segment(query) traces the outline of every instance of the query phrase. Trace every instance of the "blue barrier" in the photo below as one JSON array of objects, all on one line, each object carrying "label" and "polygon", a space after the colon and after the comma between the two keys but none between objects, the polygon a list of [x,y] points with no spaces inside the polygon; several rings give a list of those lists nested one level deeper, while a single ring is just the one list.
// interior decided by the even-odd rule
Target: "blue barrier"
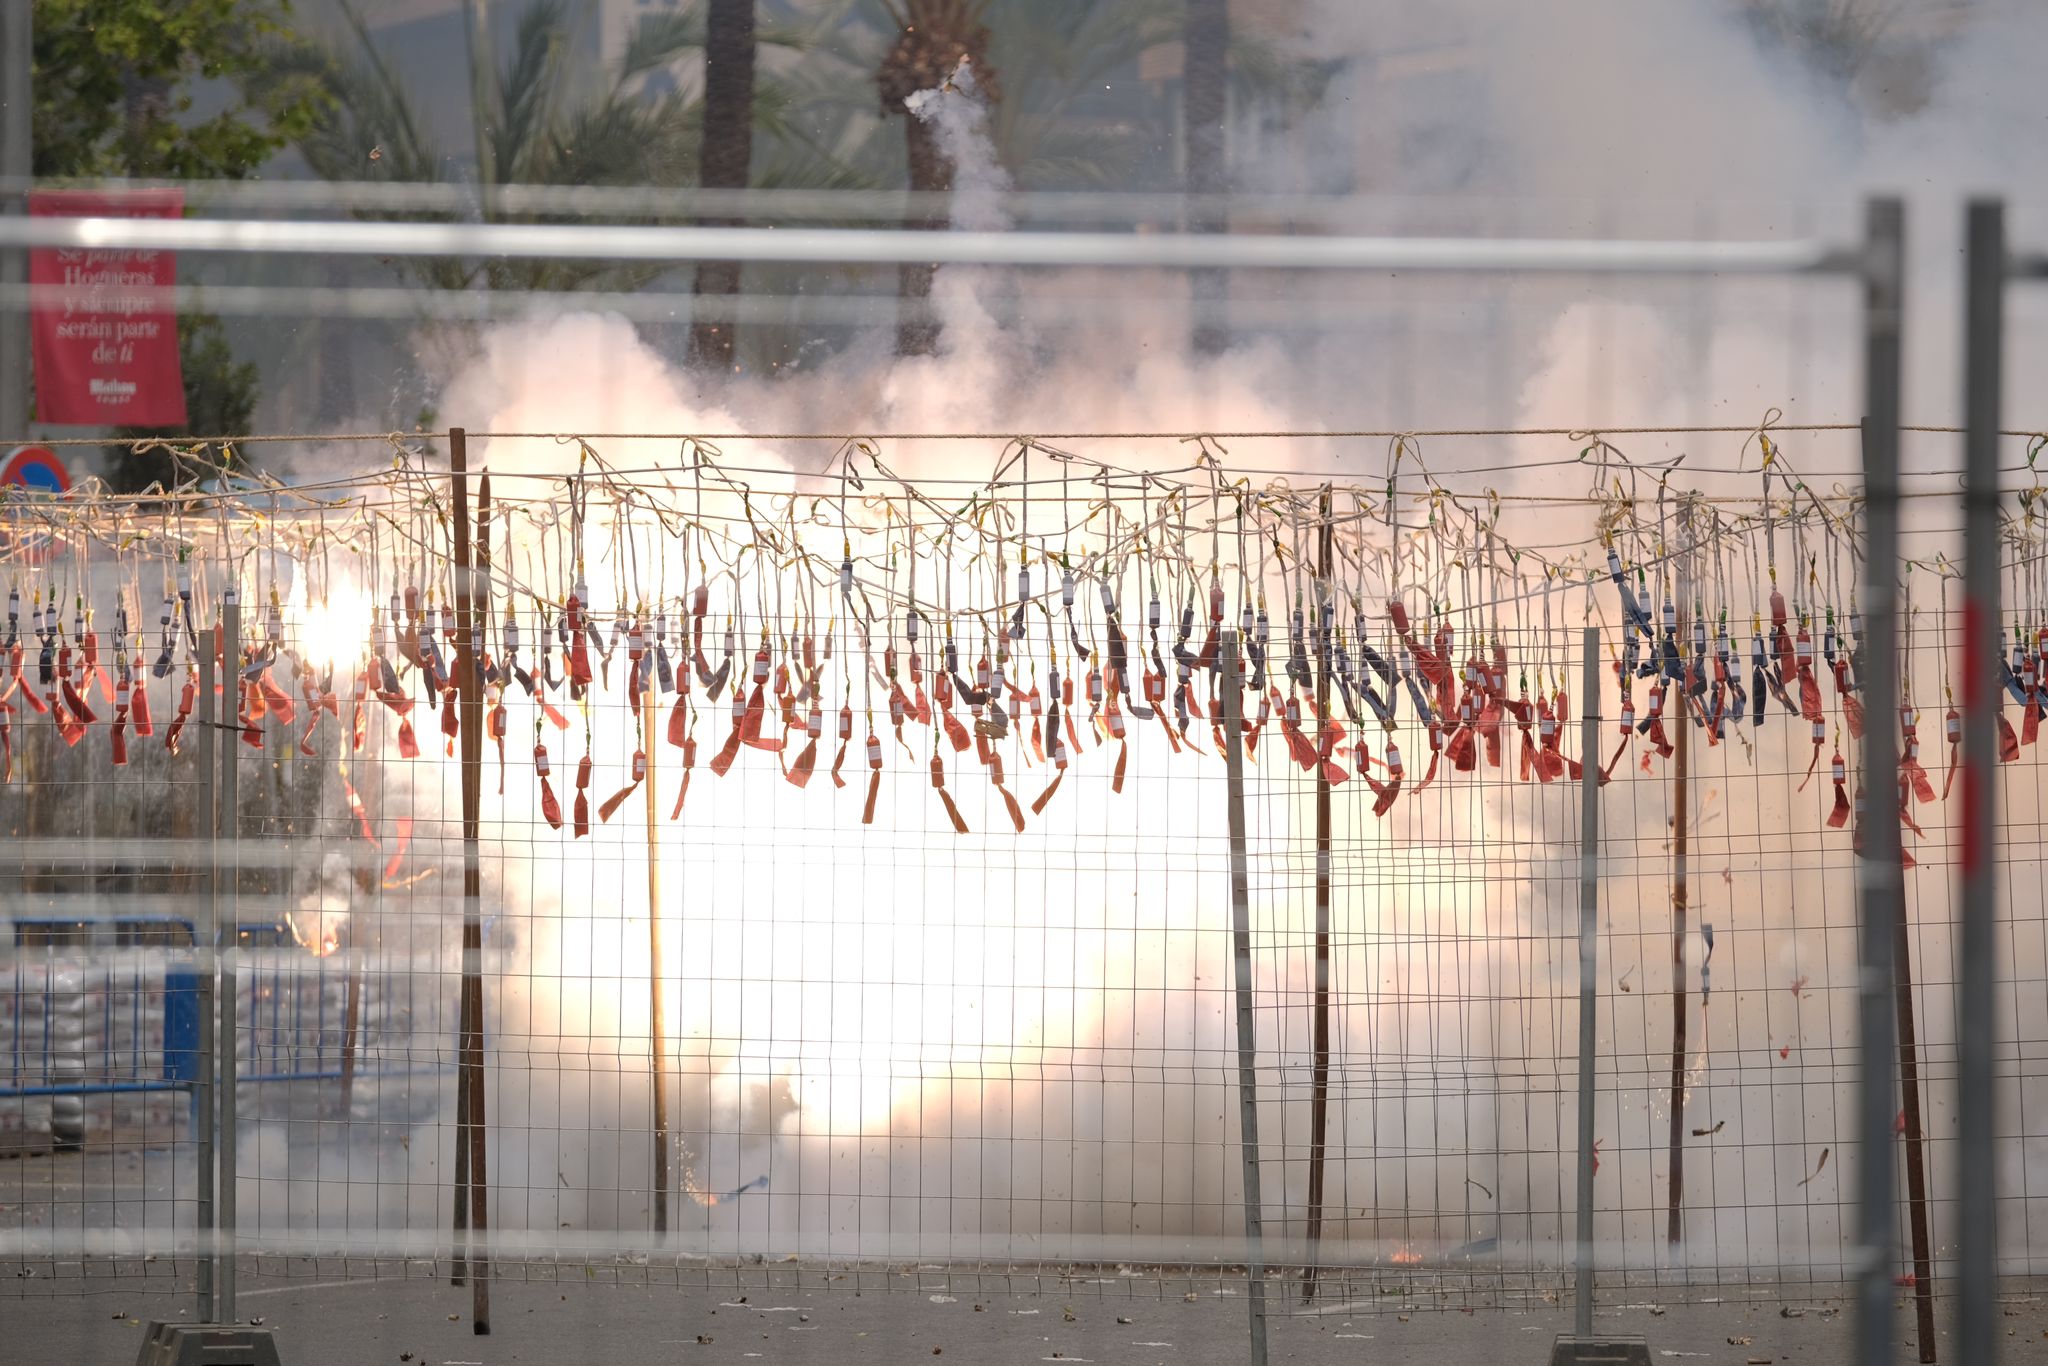
[{"label": "blue barrier", "polygon": [[[200,972],[188,951],[110,956],[91,961],[21,953],[0,964],[0,1100],[185,1093],[190,1123],[199,1122]],[[266,1084],[362,1082],[439,1074],[450,1069],[455,1004],[447,973],[421,969],[410,957],[383,965],[343,957],[321,958],[285,950],[239,951],[241,1008],[237,1054],[245,1101]],[[350,994],[359,1002],[354,1021],[347,1019]]]},{"label": "blue barrier", "polygon": [[165,1079],[183,1083],[195,1083],[198,1073],[198,1054],[200,1035],[200,1016],[198,1000],[198,973],[191,965],[174,964],[165,973],[163,1068]]}]

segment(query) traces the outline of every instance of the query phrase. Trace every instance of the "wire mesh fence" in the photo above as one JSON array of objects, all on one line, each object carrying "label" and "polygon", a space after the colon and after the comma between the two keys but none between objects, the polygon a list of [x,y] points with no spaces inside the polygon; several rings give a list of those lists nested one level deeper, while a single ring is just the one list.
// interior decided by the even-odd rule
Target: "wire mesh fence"
[{"label": "wire mesh fence", "polygon": [[[1572,1287],[1582,781],[1599,791],[1594,1224],[1607,1293],[1794,1299],[1835,1291],[1854,1274],[1856,854],[1868,805],[1902,793],[1913,1096],[1899,1113],[1901,1279],[1934,1293],[1954,1234],[1953,570],[1942,516],[1923,518],[1905,576],[1904,717],[1864,716],[1855,494],[1815,495],[1766,432],[1689,494],[1602,444],[1597,495],[1519,502],[1431,477],[1398,446],[1383,485],[1307,492],[1215,459],[1162,475],[1017,443],[980,480],[897,480],[883,451],[851,445],[820,475],[742,468],[701,444],[660,465],[582,442],[567,466],[451,481],[439,441],[409,442],[399,469],[292,488],[206,483],[150,500],[13,501],[6,870],[0,1083],[0,1244],[20,1295],[191,1285],[220,1208],[202,1186],[204,1113],[227,1089],[197,1072],[202,981],[234,969],[233,1244],[244,1280],[463,1276],[682,1285],[1235,1296],[1261,1261],[1275,1312],[1343,1305],[1355,1313],[1554,1302]],[[2003,1265],[2031,1273],[2030,1058],[2043,958],[2034,738],[2042,705],[2038,526],[2008,523],[2010,760],[2001,769]],[[1243,810],[1249,940],[1243,978],[1232,941],[1230,806]],[[1247,1155],[1238,1060],[1241,980],[1251,1008],[1257,1148]],[[1901,774],[1862,773],[1857,732],[1905,723]],[[1246,1157],[1261,1180],[1262,1237],[1247,1241]],[[1598,692],[1585,695],[1583,626],[1596,627]]]}]

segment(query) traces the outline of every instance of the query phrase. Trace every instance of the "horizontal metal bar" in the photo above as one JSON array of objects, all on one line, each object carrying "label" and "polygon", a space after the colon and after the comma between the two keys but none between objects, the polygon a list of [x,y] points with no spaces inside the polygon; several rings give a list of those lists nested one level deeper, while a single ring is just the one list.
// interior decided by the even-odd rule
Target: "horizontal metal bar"
[{"label": "horizontal metal bar", "polygon": [[[174,287],[110,291],[98,297],[154,311],[319,319],[476,321],[555,317],[568,312],[605,312],[648,323],[715,322],[740,325],[871,326],[903,320],[936,320],[942,315],[929,299],[900,299],[894,295],[755,293],[699,296],[673,291],[581,291],[445,290],[373,286],[343,287],[178,285]],[[1059,297],[979,293],[976,301],[997,320],[1060,324],[1101,319],[1128,319],[1147,306],[1172,310],[1174,317],[1266,331],[1368,332],[1384,330],[1386,315],[1338,300],[1258,299],[1199,300],[1156,293]],[[1484,315],[1423,309],[1400,322],[1403,334],[1464,335],[1485,331]],[[60,285],[0,286],[0,314],[41,306],[54,308],[77,293]]]},{"label": "horizontal metal bar", "polygon": [[[113,194],[154,189],[179,189],[189,211],[330,211],[474,215],[479,213],[728,220],[897,223],[946,215],[956,203],[952,192],[897,189],[838,189],[657,187],[371,181],[110,179],[80,182],[0,176],[0,198],[41,190],[86,190]],[[1172,192],[1010,190],[994,200],[1010,221],[1066,225],[1249,221],[1340,228],[1374,220],[1424,221],[1449,216],[1505,221],[1507,215],[1577,217],[1584,205],[1570,196],[1419,195],[1391,194],[1190,195]],[[1663,212],[1670,221],[1696,221],[1695,200],[1652,197],[1630,199],[1632,209]],[[1753,210],[1760,219],[1777,208],[1774,200],[1716,198],[1723,211]]]},{"label": "horizontal metal bar", "polygon": [[193,1083],[181,1081],[140,1081],[132,1082],[83,1083],[19,1087],[0,1087],[0,1099],[45,1096],[56,1096],[189,1090]]},{"label": "horizontal metal bar", "polygon": [[2011,257],[2008,266],[2008,277],[2015,279],[2041,279],[2048,278],[2048,252],[2036,252],[2034,253],[2020,253]]},{"label": "horizontal metal bar", "polygon": [[0,217],[0,247],[67,247],[88,250],[166,250],[231,253],[683,262],[708,259],[783,263],[992,265],[1017,267],[1220,268],[1311,270],[1546,271],[1589,273],[1775,273],[1848,272],[1860,269],[1861,256],[1811,240],[1726,242],[1328,237],[1268,234],[1169,235],[1090,232],[924,232],[895,229],[803,229],[468,223],[291,222],[238,220]]},{"label": "horizontal metal bar", "polygon": [[[191,1090],[196,1083],[188,1081],[150,1081],[54,1084],[19,1087],[0,1087],[0,1099],[55,1096],[174,1091]],[[339,1070],[245,1075],[238,1080],[243,1084],[255,1084],[337,1080],[343,1075]],[[353,1075],[359,1079],[399,1076],[431,1076],[453,1071],[455,1064],[451,1062],[443,1065],[399,1068],[358,1068]],[[341,1045],[335,1044],[332,1048],[338,1052]]]}]

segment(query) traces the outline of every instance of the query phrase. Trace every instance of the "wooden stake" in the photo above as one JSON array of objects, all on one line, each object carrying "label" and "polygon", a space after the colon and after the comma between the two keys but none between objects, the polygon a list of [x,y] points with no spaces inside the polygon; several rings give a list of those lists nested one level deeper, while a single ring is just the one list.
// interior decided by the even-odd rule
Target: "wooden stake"
[{"label": "wooden stake", "polygon": [[[1667,1243],[1675,1249],[1682,1241],[1684,1106],[1688,984],[1687,942],[1689,808],[1687,786],[1691,712],[1683,677],[1677,681],[1676,707],[1665,707],[1664,715],[1675,727],[1674,753],[1672,906],[1673,910],[1673,1018],[1668,1139],[1669,1157]],[[1685,553],[1677,559],[1677,637],[1683,654],[1689,626],[1686,605],[1690,588],[1689,561]]]},{"label": "wooden stake", "polygon": [[[456,680],[458,703],[464,859],[463,880],[463,942],[460,1033],[458,1144],[467,1159],[466,1181],[458,1181],[458,1191],[466,1189],[469,1225],[476,1236],[469,1267],[473,1301],[473,1333],[484,1336],[490,1333],[487,1182],[485,1090],[483,1080],[484,1032],[482,979],[480,834],[483,716],[480,670],[474,647],[477,575],[473,574],[465,432],[457,427],[449,433],[453,490],[456,615]],[[489,486],[487,473],[480,486],[479,523],[488,527]],[[487,565],[488,537],[481,548]]]},{"label": "wooden stake", "polygon": [[1914,1268],[1914,1286],[1919,1362],[1932,1363],[1938,1359],[1934,1313],[1933,1267],[1930,1241],[1927,1190],[1911,957],[1905,905],[1903,862],[1895,867],[1900,914],[1896,919],[1895,938],[1896,1006],[1898,1018],[1898,1045],[1903,1095],[1910,1230]]},{"label": "wooden stake", "polygon": [[[1316,766],[1316,832],[1317,854],[1315,892],[1314,994],[1312,1028],[1312,1070],[1307,1241],[1307,1265],[1304,1282],[1304,1303],[1314,1297],[1317,1288],[1319,1244],[1322,1235],[1328,1120],[1332,840],[1331,785],[1321,762]],[[1330,720],[1332,521],[1331,489],[1326,485],[1320,495],[1319,559],[1314,607],[1317,661],[1316,697],[1318,753]]]}]

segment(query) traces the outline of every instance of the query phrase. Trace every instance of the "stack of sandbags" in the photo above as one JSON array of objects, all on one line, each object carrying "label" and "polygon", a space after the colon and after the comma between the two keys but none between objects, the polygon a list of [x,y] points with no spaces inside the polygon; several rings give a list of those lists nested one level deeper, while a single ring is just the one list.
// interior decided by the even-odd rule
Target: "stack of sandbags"
[{"label": "stack of sandbags", "polygon": [[[50,972],[46,963],[37,961],[0,964],[0,1091],[45,1085],[48,1079],[48,1057],[45,1037]],[[52,1105],[49,1096],[0,1096],[0,1150],[47,1147],[50,1138]]]},{"label": "stack of sandbags", "polygon": [[[93,1051],[87,1012],[87,971],[78,963],[56,962],[49,969],[45,1003],[45,1041],[47,1085],[84,1084]],[[59,1147],[76,1147],[84,1142],[87,1122],[83,1095],[61,1094],[52,1097],[51,1130],[53,1139]]]}]

